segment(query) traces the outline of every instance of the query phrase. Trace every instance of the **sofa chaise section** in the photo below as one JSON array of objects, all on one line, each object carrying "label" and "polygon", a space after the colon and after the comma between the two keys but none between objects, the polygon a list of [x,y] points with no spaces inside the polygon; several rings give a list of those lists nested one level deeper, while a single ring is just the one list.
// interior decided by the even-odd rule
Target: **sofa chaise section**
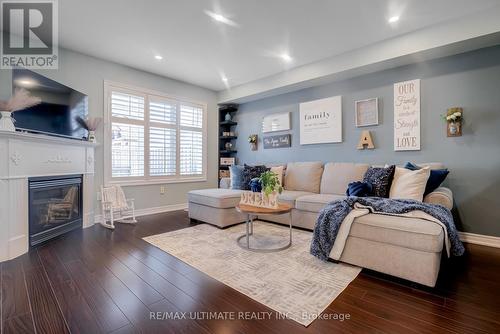
[{"label": "sofa chaise section", "polygon": [[239,213],[234,207],[239,203],[242,191],[243,190],[221,189],[203,189],[201,190],[193,190],[188,193],[188,204],[189,218],[192,219],[201,221],[221,227],[221,228],[240,223],[246,221],[246,215]]}]

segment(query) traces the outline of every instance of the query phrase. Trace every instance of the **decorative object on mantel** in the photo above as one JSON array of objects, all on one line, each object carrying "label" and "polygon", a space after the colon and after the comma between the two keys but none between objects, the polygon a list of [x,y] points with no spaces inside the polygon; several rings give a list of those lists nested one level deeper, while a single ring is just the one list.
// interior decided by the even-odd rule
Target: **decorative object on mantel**
[{"label": "decorative object on mantel", "polygon": [[87,141],[94,143],[96,142],[95,132],[100,124],[102,120],[102,118],[98,117],[89,117],[85,119],[82,118],[78,116],[77,115],[76,120],[82,128],[86,129],[89,132]]},{"label": "decorative object on mantel", "polygon": [[357,148],[358,150],[369,149],[374,149],[375,147],[373,143],[373,142],[370,131],[365,131],[362,131],[361,135]]},{"label": "decorative object on mantel", "polygon": [[1,116],[0,121],[0,130],[12,132],[16,131],[14,123],[15,121],[12,117],[12,113],[16,111],[25,109],[27,108],[41,103],[41,99],[38,97],[34,97],[30,95],[29,91],[23,88],[16,88],[13,96],[8,100],[0,100],[0,112]]},{"label": "decorative object on mantel", "polygon": [[248,142],[250,143],[252,152],[253,151],[256,151],[258,148],[258,136],[257,134],[253,134],[248,137]]},{"label": "decorative object on mantel", "polygon": [[342,96],[336,96],[308,102],[300,103],[300,145],[327,143],[338,143],[342,142]]},{"label": "decorative object on mantel", "polygon": [[463,111],[463,108],[457,107],[453,107],[455,108],[449,108],[445,117],[443,118],[446,120],[447,124],[447,137],[455,137],[462,136]]},{"label": "decorative object on mantel", "polygon": [[379,124],[378,117],[378,98],[372,98],[370,99],[360,100],[355,102],[355,119],[356,127],[374,126]]},{"label": "decorative object on mantel", "polygon": [[264,137],[263,142],[264,145],[264,149],[283,148],[287,147],[291,147],[291,136],[290,134],[286,134],[284,135],[280,135]]},{"label": "decorative object on mantel", "polygon": [[282,131],[286,131],[291,129],[290,122],[290,111],[285,113],[280,113],[269,115],[264,117],[262,121],[262,132],[264,133]]},{"label": "decorative object on mantel", "polygon": [[407,151],[420,150],[420,79],[396,83],[394,85],[394,151]]}]

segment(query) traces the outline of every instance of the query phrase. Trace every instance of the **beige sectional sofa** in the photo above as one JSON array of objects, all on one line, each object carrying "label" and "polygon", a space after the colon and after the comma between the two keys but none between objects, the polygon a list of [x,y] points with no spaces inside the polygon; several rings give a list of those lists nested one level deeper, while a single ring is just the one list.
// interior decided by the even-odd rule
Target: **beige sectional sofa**
[{"label": "beige sectional sofa", "polygon": [[[444,243],[444,233],[441,227],[435,223],[420,219],[369,214],[355,219],[341,257],[340,261],[371,269],[429,286],[434,286],[439,272],[441,256]],[[345,192],[349,183],[362,180],[364,174],[369,167],[369,164],[348,163],[294,162],[286,165],[283,184],[285,189],[280,196],[280,201],[290,204],[293,208],[291,215],[273,216],[264,216],[258,218],[288,225],[290,218],[293,226],[310,230],[314,229],[318,213],[326,204],[334,200],[345,198]],[[192,191],[188,194],[190,218],[222,227],[244,222],[247,217],[234,210],[240,199],[241,190],[223,189],[206,189]],[[448,188],[440,187],[425,197],[424,202],[439,204],[451,209],[453,205],[452,193]],[[433,169],[444,168],[441,164],[424,164]]]}]

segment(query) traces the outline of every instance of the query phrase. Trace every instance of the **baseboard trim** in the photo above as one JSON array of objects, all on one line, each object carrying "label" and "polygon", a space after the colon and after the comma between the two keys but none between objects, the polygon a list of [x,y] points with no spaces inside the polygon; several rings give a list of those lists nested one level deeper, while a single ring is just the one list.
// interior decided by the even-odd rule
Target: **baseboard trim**
[{"label": "baseboard trim", "polygon": [[477,234],[466,232],[458,232],[459,234],[460,240],[463,242],[480,245],[498,248],[500,248],[500,237],[484,235]]},{"label": "baseboard trim", "polygon": [[[187,209],[188,205],[187,203],[182,203],[180,204],[167,205],[165,206],[157,207],[142,209],[136,209],[135,212],[136,217],[161,213],[174,211]],[[100,222],[102,219],[102,215],[98,214],[100,215],[95,215],[95,219],[94,222]]]}]

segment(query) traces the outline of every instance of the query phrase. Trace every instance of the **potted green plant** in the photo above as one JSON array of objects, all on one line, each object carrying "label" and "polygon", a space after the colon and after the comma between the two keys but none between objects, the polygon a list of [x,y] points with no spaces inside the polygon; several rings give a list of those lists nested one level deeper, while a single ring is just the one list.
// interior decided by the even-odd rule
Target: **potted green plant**
[{"label": "potted green plant", "polygon": [[262,187],[262,197],[263,205],[268,207],[277,208],[278,206],[278,195],[282,193],[283,189],[279,181],[278,177],[275,173],[270,171],[266,171],[260,175],[259,179]]}]

